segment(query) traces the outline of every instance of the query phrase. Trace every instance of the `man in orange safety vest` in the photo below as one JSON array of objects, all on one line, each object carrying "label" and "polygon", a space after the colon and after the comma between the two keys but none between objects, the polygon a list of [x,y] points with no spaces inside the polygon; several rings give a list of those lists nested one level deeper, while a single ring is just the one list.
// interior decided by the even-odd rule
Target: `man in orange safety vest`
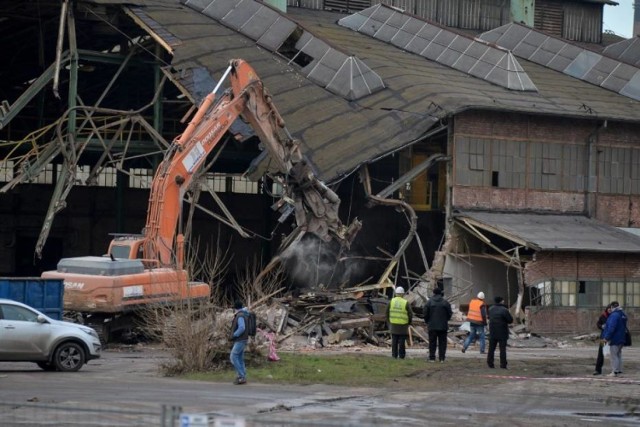
[{"label": "man in orange safety vest", "polygon": [[487,308],[485,302],[485,295],[483,292],[479,292],[476,298],[472,299],[469,305],[469,310],[467,315],[467,319],[470,324],[470,332],[463,344],[462,353],[465,353],[468,347],[479,337],[480,349],[481,354],[485,354],[485,327],[487,324]]}]

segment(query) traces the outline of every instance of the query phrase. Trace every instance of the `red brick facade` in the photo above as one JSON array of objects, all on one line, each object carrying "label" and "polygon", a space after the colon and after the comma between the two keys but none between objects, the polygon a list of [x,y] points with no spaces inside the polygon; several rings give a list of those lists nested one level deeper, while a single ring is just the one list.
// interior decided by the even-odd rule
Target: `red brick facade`
[{"label": "red brick facade", "polygon": [[[561,146],[572,145],[587,147],[590,140],[595,144],[596,151],[601,147],[640,148],[640,125],[608,122],[605,128],[603,120],[582,120],[571,118],[532,116],[510,113],[471,111],[455,115],[454,136],[454,143],[461,138],[468,137],[510,141],[556,143]],[[590,204],[592,217],[614,226],[625,227],[640,227],[640,195],[579,191],[574,192],[548,191],[528,188],[500,188],[483,185],[473,186],[457,184],[455,173],[453,179],[452,203],[455,208],[463,208],[501,210],[517,210],[521,209],[563,213],[586,213]]]}]

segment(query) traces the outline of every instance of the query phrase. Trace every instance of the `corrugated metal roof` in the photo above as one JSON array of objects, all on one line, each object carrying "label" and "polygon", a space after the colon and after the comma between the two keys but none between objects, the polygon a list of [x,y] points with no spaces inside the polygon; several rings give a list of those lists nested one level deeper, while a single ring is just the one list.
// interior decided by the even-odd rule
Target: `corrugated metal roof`
[{"label": "corrugated metal roof", "polygon": [[187,87],[194,87],[192,73],[182,71],[206,68],[215,80],[221,76],[230,59],[243,58],[254,67],[270,92],[291,133],[302,140],[304,151],[315,166],[320,179],[330,181],[352,171],[360,164],[412,143],[426,133],[433,125],[445,116],[469,109],[497,110],[591,119],[604,119],[640,122],[640,102],[631,99],[533,63],[522,60],[521,64],[538,89],[539,93],[515,92],[441,65],[338,25],[337,20],[346,15],[330,12],[289,7],[287,16],[321,39],[359,58],[383,79],[388,88],[351,103],[307,79],[296,64],[290,64],[287,59],[261,48],[255,41],[174,0],[145,0],[144,12],[182,42],[174,48],[172,65],[178,70],[175,77]]},{"label": "corrugated metal roof", "polygon": [[583,216],[571,215],[559,215],[524,213],[504,213],[469,211],[461,211],[454,214],[456,220],[504,237],[537,250],[560,251],[615,252],[640,253],[640,237],[614,227]]}]

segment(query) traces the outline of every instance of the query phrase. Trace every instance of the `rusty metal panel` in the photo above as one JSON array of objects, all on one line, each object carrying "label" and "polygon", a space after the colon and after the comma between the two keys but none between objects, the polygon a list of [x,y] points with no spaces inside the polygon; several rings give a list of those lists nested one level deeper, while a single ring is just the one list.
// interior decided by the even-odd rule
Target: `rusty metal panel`
[{"label": "rusty metal panel", "polygon": [[292,7],[300,7],[309,9],[320,10],[324,8],[323,4],[324,4],[323,0],[287,0],[287,6]]},{"label": "rusty metal panel", "polygon": [[568,3],[564,6],[563,21],[563,29],[562,34],[564,39],[593,43],[600,43],[602,36],[602,5],[592,5]]},{"label": "rusty metal panel", "polygon": [[467,29],[477,29],[479,25],[480,10],[482,6],[480,1],[476,0],[459,0],[459,27]]},{"label": "rusty metal panel", "polygon": [[459,27],[459,13],[460,5],[457,0],[451,1],[439,1],[437,8],[437,22],[450,27]]},{"label": "rusty metal panel", "polygon": [[545,32],[545,33],[557,36],[562,36],[563,14],[562,4],[559,2],[551,0],[538,0],[535,2],[534,21],[534,28]]},{"label": "rusty metal panel", "polygon": [[416,0],[416,10],[415,14],[420,17],[435,22],[437,19],[437,11],[438,11],[437,7],[439,0]]},{"label": "rusty metal panel", "polygon": [[489,0],[486,4],[485,3],[480,11],[478,30],[488,30],[505,24],[511,21],[510,15],[509,2],[502,0]]},{"label": "rusty metal panel", "polygon": [[371,6],[370,0],[324,0],[324,4],[323,8],[327,10],[331,10],[343,12],[347,13],[351,13],[366,9]]}]

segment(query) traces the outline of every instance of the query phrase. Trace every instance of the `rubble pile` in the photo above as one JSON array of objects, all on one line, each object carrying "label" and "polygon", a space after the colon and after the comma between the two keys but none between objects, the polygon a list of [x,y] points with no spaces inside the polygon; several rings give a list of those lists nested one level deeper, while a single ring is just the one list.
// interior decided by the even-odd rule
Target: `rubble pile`
[{"label": "rubble pile", "polygon": [[[270,303],[251,308],[258,317],[258,327],[263,333],[274,333],[277,346],[281,349],[298,351],[350,347],[390,347],[391,339],[386,321],[388,298],[326,292],[312,292],[295,296],[273,299]],[[524,324],[517,324],[511,327],[509,345],[513,347],[541,348],[546,347],[563,347],[569,345],[566,341],[543,337],[531,333]],[[428,343],[428,331],[422,317],[422,305],[417,302],[413,304],[414,315],[408,341],[409,347],[426,347]],[[453,305],[454,314],[449,323],[448,341],[450,347],[461,347],[469,331],[469,326],[465,319],[465,314]],[[591,335],[580,338],[586,340],[596,340]]]}]

